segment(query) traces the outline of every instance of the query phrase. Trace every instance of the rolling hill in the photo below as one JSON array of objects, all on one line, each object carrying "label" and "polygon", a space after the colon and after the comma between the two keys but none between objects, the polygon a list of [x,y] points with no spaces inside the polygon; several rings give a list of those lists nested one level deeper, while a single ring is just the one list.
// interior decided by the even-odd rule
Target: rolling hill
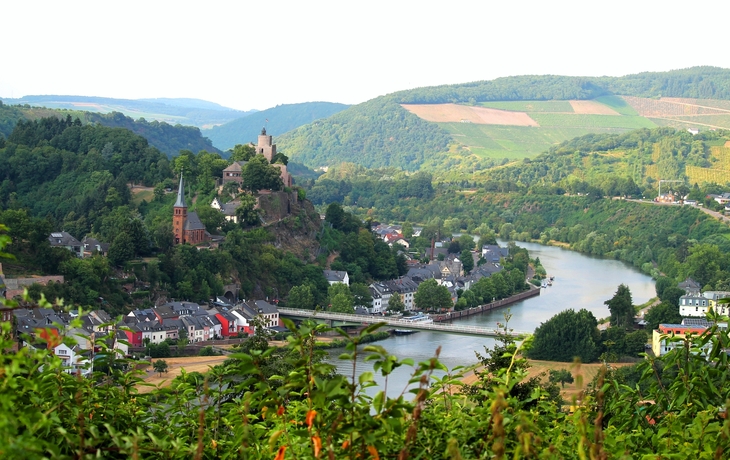
[{"label": "rolling hill", "polygon": [[213,146],[209,139],[202,137],[199,129],[193,126],[175,125],[157,121],[148,121],[144,119],[135,120],[119,112],[102,113],[74,110],[39,108],[4,104],[0,100],[0,137],[9,137],[19,120],[38,120],[48,117],[63,119],[69,116],[73,119],[77,118],[84,124],[94,124],[114,128],[125,128],[146,139],[153,146],[170,157],[177,155],[183,149],[197,153],[202,150],[218,153],[222,153]]},{"label": "rolling hill", "polygon": [[134,119],[143,118],[150,121],[154,120],[171,124],[189,125],[204,128],[226,123],[255,112],[251,111],[246,112],[232,109],[211,102],[195,99],[173,99],[167,98],[134,100],[97,97],[55,95],[34,95],[15,99],[9,98],[3,98],[4,104],[15,105],[26,105],[34,107],[41,107],[102,113],[119,112]]},{"label": "rolling hill", "polygon": [[218,149],[225,150],[231,149],[237,144],[244,144],[250,142],[255,142],[262,127],[266,126],[268,132],[275,135],[287,132],[319,119],[326,118],[348,108],[348,105],[328,102],[310,102],[306,103],[281,105],[240,118],[218,126],[203,130],[203,135],[209,138]]},{"label": "rolling hill", "polygon": [[[662,126],[702,126],[706,129],[729,126],[730,92],[730,70],[711,67],[696,67],[666,72],[650,72],[620,77],[521,76],[455,85],[422,88],[394,93],[352,107],[332,117],[299,128],[278,138],[279,145],[290,157],[311,167],[327,166],[347,161],[370,167],[396,166],[408,170],[426,169],[446,178],[461,177],[517,159],[532,157],[572,138],[593,133],[618,135],[635,129]],[[650,113],[641,107],[649,101],[664,101],[671,111],[661,111],[663,106]],[[722,100],[728,103],[728,107],[708,102]],[[680,106],[688,112],[677,112]]]}]

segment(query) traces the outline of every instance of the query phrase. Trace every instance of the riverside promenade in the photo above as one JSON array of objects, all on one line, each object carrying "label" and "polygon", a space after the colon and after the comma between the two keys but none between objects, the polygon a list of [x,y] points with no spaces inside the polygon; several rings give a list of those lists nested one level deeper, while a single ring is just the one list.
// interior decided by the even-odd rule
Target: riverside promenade
[{"label": "riverside promenade", "polygon": [[505,307],[528,298],[539,296],[541,292],[541,288],[529,284],[530,288],[529,290],[514,295],[507,298],[464,310],[430,315],[434,322],[447,322],[464,317],[466,317],[500,308]]}]

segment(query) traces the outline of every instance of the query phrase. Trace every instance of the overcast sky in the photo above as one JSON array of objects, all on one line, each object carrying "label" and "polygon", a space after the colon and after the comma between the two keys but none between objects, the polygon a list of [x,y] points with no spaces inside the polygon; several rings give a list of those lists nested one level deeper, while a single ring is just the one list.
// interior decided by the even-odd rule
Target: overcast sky
[{"label": "overcast sky", "polygon": [[356,104],[387,93],[416,87],[467,82],[520,74],[549,74],[589,76],[616,75],[708,65],[730,68],[727,21],[730,10],[729,1],[563,0],[541,1],[494,0],[468,1],[318,1],[239,0],[235,1],[53,1],[4,1],[0,29],[2,68],[0,72],[0,97],[48,94],[99,96],[122,98],[184,97],[204,99],[241,110],[269,108],[279,104],[320,101]]}]

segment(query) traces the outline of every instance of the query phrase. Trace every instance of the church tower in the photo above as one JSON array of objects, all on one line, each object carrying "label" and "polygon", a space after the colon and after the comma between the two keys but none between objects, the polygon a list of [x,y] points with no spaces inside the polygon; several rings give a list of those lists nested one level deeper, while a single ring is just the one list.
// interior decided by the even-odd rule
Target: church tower
[{"label": "church tower", "polygon": [[260,135],[258,137],[258,142],[256,150],[256,154],[261,154],[271,163],[273,158],[276,154],[276,145],[272,143],[273,141],[271,135],[267,135],[266,128],[263,128]]},{"label": "church tower", "polygon": [[185,203],[183,183],[183,176],[181,172],[179,187],[177,199],[174,205],[173,218],[173,224],[174,244],[181,244],[185,243],[185,228],[187,217],[187,207]]}]

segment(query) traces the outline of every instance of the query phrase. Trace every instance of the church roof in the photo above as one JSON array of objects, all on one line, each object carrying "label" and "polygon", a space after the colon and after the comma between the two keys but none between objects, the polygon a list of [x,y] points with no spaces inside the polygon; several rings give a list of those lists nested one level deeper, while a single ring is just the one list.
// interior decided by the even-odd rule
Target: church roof
[{"label": "church roof", "polygon": [[184,195],[183,182],[183,176],[181,171],[179,187],[176,203],[175,201],[174,207],[181,207],[185,208],[187,207],[185,203]]},{"label": "church roof", "polygon": [[187,214],[187,219],[185,223],[185,230],[196,230],[205,229],[197,214],[198,213],[194,211]]}]

